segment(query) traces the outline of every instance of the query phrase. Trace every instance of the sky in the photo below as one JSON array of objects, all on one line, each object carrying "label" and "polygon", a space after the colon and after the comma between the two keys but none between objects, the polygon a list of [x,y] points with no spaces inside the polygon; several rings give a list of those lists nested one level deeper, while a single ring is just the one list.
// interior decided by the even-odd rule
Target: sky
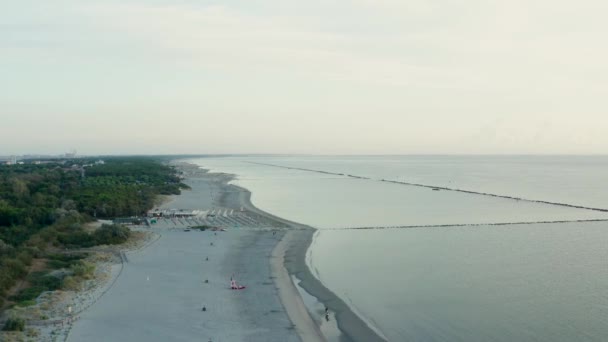
[{"label": "sky", "polygon": [[36,153],[53,154],[76,150],[81,154],[290,153],[313,154],[605,154],[608,150],[608,20],[608,2],[597,0],[406,0],[244,0],[240,1],[134,0],[0,0],[0,155]]}]

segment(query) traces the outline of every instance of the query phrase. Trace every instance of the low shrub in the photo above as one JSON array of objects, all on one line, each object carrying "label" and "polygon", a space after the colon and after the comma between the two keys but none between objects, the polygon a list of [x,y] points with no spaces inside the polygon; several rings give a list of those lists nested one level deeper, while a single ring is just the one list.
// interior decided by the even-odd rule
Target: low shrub
[{"label": "low shrub", "polygon": [[122,225],[114,224],[104,224],[92,234],[97,244],[101,245],[106,244],[120,244],[125,242],[130,236],[131,232],[129,228]]},{"label": "low shrub", "polygon": [[45,272],[34,272],[27,277],[30,283],[35,286],[40,286],[52,290],[59,288],[61,279],[51,275]]},{"label": "low shrub", "polygon": [[78,290],[80,289],[80,285],[78,281],[73,277],[72,276],[68,276],[64,278],[62,282],[62,289],[71,291]]},{"label": "low shrub", "polygon": [[32,286],[28,288],[22,290],[15,295],[10,297],[13,300],[19,302],[34,300],[42,293],[46,291],[53,291],[61,287],[61,279],[54,276],[49,275],[44,272],[34,272],[28,276],[28,280]]},{"label": "low shrub", "polygon": [[28,328],[26,332],[26,336],[31,337],[29,338],[34,338],[39,337],[40,334],[38,330],[32,328]]},{"label": "low shrub", "polygon": [[10,317],[6,322],[2,330],[7,331],[24,331],[25,327],[25,320],[21,318],[15,317]]},{"label": "low shrub", "polygon": [[44,287],[37,286],[34,286],[27,288],[20,291],[15,295],[10,297],[10,299],[19,302],[25,301],[32,300],[36,299],[41,293],[45,291]]},{"label": "low shrub", "polygon": [[96,245],[95,238],[90,234],[81,230],[80,232],[76,232],[62,233],[58,235],[58,241],[66,247],[69,248],[86,248],[91,247]]},{"label": "low shrub", "polygon": [[54,269],[69,268],[74,264],[87,257],[89,254],[83,253],[81,254],[52,254],[47,256],[48,259],[47,264],[50,268]]},{"label": "low shrub", "polygon": [[86,279],[90,279],[94,273],[95,267],[93,264],[86,262],[82,261],[78,261],[80,262],[74,264],[70,267],[74,273],[75,276],[81,277]]},{"label": "low shrub", "polygon": [[35,300],[25,300],[15,304],[20,307],[25,307],[32,306],[37,304]]},{"label": "low shrub", "polygon": [[29,251],[25,250],[23,250],[17,255],[17,259],[22,263],[27,266],[31,265],[33,257],[31,253]]}]

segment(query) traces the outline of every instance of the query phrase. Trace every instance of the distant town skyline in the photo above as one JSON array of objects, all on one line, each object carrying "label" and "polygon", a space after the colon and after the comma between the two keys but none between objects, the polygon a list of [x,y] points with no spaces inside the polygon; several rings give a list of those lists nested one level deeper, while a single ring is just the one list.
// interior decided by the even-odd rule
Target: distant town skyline
[{"label": "distant town skyline", "polygon": [[608,48],[604,42],[608,29],[605,19],[608,3],[597,0],[566,1],[531,0],[527,1],[377,0],[294,1],[290,0],[235,1],[101,0],[60,0],[49,2],[23,0],[5,4],[0,15],[0,62],[4,67],[0,81],[0,156],[31,154],[60,154],[76,149],[80,155],[134,154],[229,154],[233,153],[292,154],[605,154],[608,149]]}]

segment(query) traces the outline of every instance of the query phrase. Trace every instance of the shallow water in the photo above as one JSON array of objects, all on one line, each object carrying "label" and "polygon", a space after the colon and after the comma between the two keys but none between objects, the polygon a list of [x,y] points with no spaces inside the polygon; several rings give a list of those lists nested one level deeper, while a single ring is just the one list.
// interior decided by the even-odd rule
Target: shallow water
[{"label": "shallow water", "polygon": [[503,227],[445,228],[372,231],[320,231],[311,250],[311,263],[318,278],[338,295],[354,306],[367,317],[392,341],[605,341],[608,336],[606,321],[608,317],[608,228],[606,224],[531,225]]},{"label": "shallow water", "polygon": [[[608,222],[582,223],[367,230],[335,230],[349,227],[472,224],[596,219],[608,218],[607,213],[447,191],[441,191],[377,181],[382,178],[601,208],[608,207],[608,196],[597,184],[608,184],[608,157],[417,157],[241,157],[196,159],[196,163],[212,170],[239,174],[237,183],[251,190],[253,203],[262,209],[282,217],[320,228],[309,251],[309,265],[317,277],[392,341],[568,341],[577,340],[602,341],[608,339],[608,328],[604,327],[608,314]],[[367,180],[249,163],[262,163],[350,174],[373,178]]]},{"label": "shallow water", "polygon": [[344,173],[370,177],[377,179],[385,179],[480,191],[539,200],[570,203],[594,207],[608,208],[608,195],[601,189],[608,181],[608,156],[368,156],[364,157],[354,156],[308,156],[304,157],[276,157],[264,158],[262,162],[276,163],[284,166],[317,169],[339,173]]}]

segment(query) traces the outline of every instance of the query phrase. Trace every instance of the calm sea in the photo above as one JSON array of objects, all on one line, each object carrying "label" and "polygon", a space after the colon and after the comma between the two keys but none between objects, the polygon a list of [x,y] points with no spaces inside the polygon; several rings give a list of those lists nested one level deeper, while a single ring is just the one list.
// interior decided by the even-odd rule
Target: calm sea
[{"label": "calm sea", "polygon": [[[252,191],[252,201],[258,207],[279,216],[319,228],[309,252],[308,262],[314,274],[327,286],[391,341],[608,341],[608,222],[534,223],[539,222],[608,219],[608,213],[526,201],[433,189],[441,187],[597,208],[608,208],[608,157],[539,156],[385,156],[379,157],[255,156],[250,157],[201,158],[192,161],[210,170],[238,174],[236,183]],[[424,226],[461,225],[448,227],[357,229],[363,227]],[[429,185],[429,188],[383,182],[381,179]],[[301,169],[329,172],[334,174],[306,171]],[[371,179],[358,179],[346,175],[366,177]]]}]

